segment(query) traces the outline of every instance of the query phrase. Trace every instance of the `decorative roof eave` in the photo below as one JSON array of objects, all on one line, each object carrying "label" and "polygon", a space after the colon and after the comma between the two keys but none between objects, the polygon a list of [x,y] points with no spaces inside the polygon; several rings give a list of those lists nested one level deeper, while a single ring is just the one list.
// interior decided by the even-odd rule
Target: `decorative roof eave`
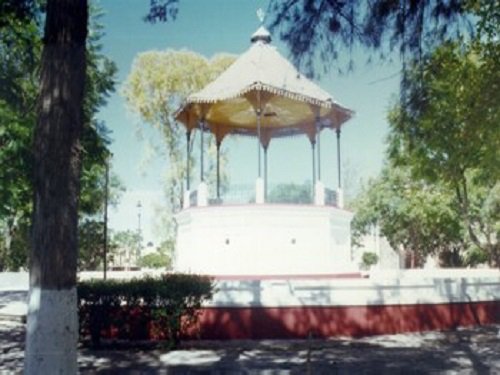
[{"label": "decorative roof eave", "polygon": [[326,108],[331,108],[335,105],[342,108],[338,103],[336,103],[330,98],[323,100],[315,98],[309,96],[273,86],[260,82],[254,82],[254,83],[246,87],[239,91],[230,94],[213,97],[205,97],[196,95],[192,95],[187,98],[186,103],[179,111],[180,113],[186,104],[193,103],[208,103],[212,104],[218,102],[232,99],[240,97],[244,97],[247,93],[254,91],[264,91],[272,94],[282,96],[294,100]]}]

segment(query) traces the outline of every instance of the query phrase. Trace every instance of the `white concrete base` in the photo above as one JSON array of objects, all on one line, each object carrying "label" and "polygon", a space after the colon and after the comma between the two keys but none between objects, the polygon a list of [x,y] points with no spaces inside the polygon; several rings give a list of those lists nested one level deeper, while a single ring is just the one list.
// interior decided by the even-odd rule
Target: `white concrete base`
[{"label": "white concrete base", "polygon": [[204,207],[208,205],[208,188],[206,183],[205,182],[201,182],[198,187],[197,194],[197,206],[202,207]]},{"label": "white concrete base", "polygon": [[77,347],[78,333],[77,300],[76,288],[69,290],[46,290],[38,288],[31,288],[29,295],[28,314],[26,336],[25,367],[25,374],[77,374]]},{"label": "white concrete base", "polygon": [[315,185],[315,205],[324,206],[325,204],[325,188],[324,184],[320,181],[317,181]]},{"label": "white concrete base", "polygon": [[344,209],[344,199],[343,190],[341,188],[337,188],[337,207],[342,209],[343,207]]},{"label": "white concrete base", "polygon": [[328,274],[338,272],[352,272],[358,269],[351,262],[350,237],[350,223],[353,213],[328,206],[296,205],[261,205],[223,206],[213,206],[183,210],[176,217],[178,225],[176,252],[174,270],[182,272],[189,272],[216,275],[309,275]]},{"label": "white concrete base", "polygon": [[265,190],[264,184],[264,180],[260,177],[256,179],[256,199],[255,203],[259,204],[263,204],[265,201],[265,194],[264,190]]},{"label": "white concrete base", "polygon": [[186,209],[190,207],[190,192],[191,191],[187,190],[184,192],[183,203],[183,208]]}]

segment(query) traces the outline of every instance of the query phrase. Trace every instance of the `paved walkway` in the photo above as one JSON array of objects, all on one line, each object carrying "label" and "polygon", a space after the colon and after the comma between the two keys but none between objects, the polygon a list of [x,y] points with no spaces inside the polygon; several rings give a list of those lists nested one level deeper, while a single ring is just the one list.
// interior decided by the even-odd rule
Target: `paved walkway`
[{"label": "paved walkway", "polygon": [[[78,360],[81,374],[120,374],[217,375],[233,375],[349,374],[500,374],[500,348],[499,325],[461,329],[451,332],[431,332],[420,334],[390,335],[359,339],[304,340],[268,341],[184,342],[179,350],[171,351],[164,350],[114,349],[93,350],[80,347]],[[9,321],[0,321],[0,373],[22,373],[25,324]]]}]

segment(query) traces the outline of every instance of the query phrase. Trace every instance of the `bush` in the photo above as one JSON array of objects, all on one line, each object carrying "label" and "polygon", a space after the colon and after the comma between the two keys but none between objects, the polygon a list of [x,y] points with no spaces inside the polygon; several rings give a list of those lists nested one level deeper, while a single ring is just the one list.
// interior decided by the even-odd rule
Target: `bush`
[{"label": "bush", "polygon": [[465,264],[472,267],[476,267],[481,264],[487,264],[489,259],[488,254],[487,252],[482,249],[481,249],[476,246],[472,246],[466,253],[464,257]]},{"label": "bush", "polygon": [[362,256],[362,265],[365,269],[369,269],[372,265],[375,265],[378,261],[379,260],[377,254],[376,254],[372,252],[364,252]]},{"label": "bush", "polygon": [[205,276],[182,274],[167,274],[157,278],[147,277],[141,279],[123,280],[95,280],[78,283],[78,304],[80,324],[80,339],[85,340],[90,336],[93,345],[97,347],[100,343],[101,336],[130,340],[144,339],[167,340],[170,346],[178,345],[182,332],[196,323],[202,302],[211,298],[213,294],[213,284],[211,279]]},{"label": "bush", "polygon": [[165,254],[159,252],[155,252],[143,256],[140,258],[138,262],[141,267],[150,268],[166,268],[170,266],[170,258]]}]

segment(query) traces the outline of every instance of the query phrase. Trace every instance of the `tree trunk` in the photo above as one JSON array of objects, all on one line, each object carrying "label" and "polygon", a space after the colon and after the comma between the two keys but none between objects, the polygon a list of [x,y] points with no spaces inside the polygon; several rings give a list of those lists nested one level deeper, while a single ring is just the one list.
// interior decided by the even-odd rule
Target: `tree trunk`
[{"label": "tree trunk", "polygon": [[33,245],[30,260],[30,285],[28,319],[26,340],[25,373],[32,374],[77,373],[76,349],[78,334],[76,303],[77,231],[80,169],[80,136],[83,124],[83,104],[86,64],[85,49],[88,18],[87,0],[48,0],[46,10],[46,19],[40,81],[40,90],[34,139],[34,207],[32,237]]}]

